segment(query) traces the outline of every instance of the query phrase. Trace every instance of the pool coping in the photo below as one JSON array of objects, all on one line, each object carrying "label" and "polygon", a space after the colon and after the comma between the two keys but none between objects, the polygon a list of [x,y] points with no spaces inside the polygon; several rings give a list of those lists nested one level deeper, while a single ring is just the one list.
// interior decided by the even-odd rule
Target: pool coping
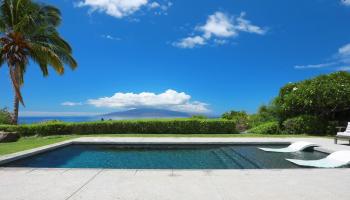
[{"label": "pool coping", "polygon": [[[63,147],[75,144],[103,144],[124,145],[126,144],[131,145],[133,144],[138,145],[143,144],[143,145],[166,144],[184,144],[188,145],[193,144],[193,145],[200,144],[214,145],[215,144],[230,144],[234,145],[245,144],[253,145],[260,144],[278,144],[287,145],[293,142],[292,137],[291,140],[278,138],[253,138],[250,142],[248,137],[246,141],[237,141],[237,138],[120,138],[98,137],[83,137],[56,143],[32,149],[27,150],[5,155],[0,157],[0,165],[1,165],[21,159]],[[335,151],[333,150],[321,147],[316,147],[315,150],[321,152],[329,154]]]}]

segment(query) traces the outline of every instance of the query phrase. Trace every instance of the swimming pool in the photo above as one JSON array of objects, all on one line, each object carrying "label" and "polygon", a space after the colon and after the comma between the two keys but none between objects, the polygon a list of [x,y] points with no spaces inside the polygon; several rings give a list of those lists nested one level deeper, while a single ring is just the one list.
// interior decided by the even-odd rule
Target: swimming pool
[{"label": "swimming pool", "polygon": [[112,145],[102,144],[73,144],[14,161],[3,165],[3,167],[24,167],[47,168],[98,168],[121,169],[272,169],[301,168],[285,160],[285,158],[302,159],[308,160],[325,158],[327,154],[316,151],[311,151],[291,153],[271,153],[262,151],[257,147],[264,147],[279,148],[287,146],[285,145],[227,144],[116,144]]}]

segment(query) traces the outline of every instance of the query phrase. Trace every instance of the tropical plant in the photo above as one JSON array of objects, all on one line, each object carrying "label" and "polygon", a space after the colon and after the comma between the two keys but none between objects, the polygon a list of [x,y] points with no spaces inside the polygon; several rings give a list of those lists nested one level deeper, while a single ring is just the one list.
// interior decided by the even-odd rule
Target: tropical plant
[{"label": "tropical plant", "polygon": [[10,112],[8,112],[7,108],[2,108],[4,109],[0,109],[0,124],[10,124],[11,122],[11,116]]},{"label": "tropical plant", "polygon": [[35,2],[31,0],[2,0],[0,4],[0,66],[6,62],[9,69],[10,77],[15,92],[13,118],[13,123],[17,125],[19,104],[20,102],[24,107],[24,102],[21,93],[21,87],[24,82],[24,75],[30,59],[39,66],[44,76],[48,76],[49,72],[48,67],[50,66],[60,75],[64,73],[64,66],[65,64],[74,69],[78,66],[72,55],[72,50],[70,46],[60,35],[57,30],[61,22],[61,14],[59,10],[52,6]]}]

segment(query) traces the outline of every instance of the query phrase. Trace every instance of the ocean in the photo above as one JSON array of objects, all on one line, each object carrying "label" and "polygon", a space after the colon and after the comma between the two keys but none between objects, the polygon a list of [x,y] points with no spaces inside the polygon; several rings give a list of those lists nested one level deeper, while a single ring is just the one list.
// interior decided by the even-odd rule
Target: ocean
[{"label": "ocean", "polygon": [[61,117],[63,116],[58,117],[57,116],[53,117],[19,117],[19,124],[32,124],[37,123],[54,120],[57,120],[65,122],[84,122],[101,121],[102,118],[107,121],[108,120],[123,120],[142,119],[158,119],[173,118],[177,118],[175,117],[136,117],[138,118],[132,117],[111,117],[91,116],[69,116]]},{"label": "ocean", "polygon": [[100,117],[92,116],[88,116],[82,117],[84,116],[78,116],[60,117],[54,116],[56,117],[19,117],[19,124],[30,124],[42,122],[54,120],[57,120],[67,122],[81,122],[98,121],[102,119]]}]

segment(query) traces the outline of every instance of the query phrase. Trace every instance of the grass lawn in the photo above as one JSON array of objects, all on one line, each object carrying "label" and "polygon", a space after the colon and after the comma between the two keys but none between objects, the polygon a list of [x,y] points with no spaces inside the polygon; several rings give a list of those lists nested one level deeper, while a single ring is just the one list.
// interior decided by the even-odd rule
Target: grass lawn
[{"label": "grass lawn", "polygon": [[73,135],[59,136],[37,137],[26,137],[22,138],[18,141],[13,143],[0,143],[0,155],[3,155],[17,152],[30,149],[39,147],[67,140],[82,137],[285,137],[311,137],[306,135],[272,135],[250,134],[106,134],[104,135]]}]

